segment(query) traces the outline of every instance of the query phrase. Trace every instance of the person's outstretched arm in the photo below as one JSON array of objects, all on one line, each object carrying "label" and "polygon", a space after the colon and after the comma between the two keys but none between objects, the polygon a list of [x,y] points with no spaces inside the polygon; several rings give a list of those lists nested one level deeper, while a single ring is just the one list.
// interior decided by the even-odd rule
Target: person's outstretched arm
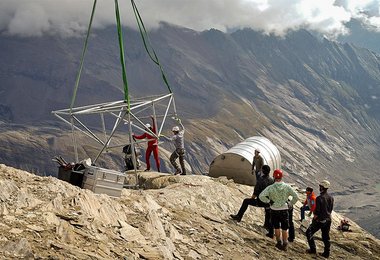
[{"label": "person's outstretched arm", "polygon": [[155,120],[153,116],[151,116],[152,122],[152,131],[155,135],[157,133],[156,130],[156,125]]},{"label": "person's outstretched arm", "polygon": [[134,134],[131,136],[137,139],[142,139],[146,138],[146,133],[145,133],[141,135],[136,135]]}]

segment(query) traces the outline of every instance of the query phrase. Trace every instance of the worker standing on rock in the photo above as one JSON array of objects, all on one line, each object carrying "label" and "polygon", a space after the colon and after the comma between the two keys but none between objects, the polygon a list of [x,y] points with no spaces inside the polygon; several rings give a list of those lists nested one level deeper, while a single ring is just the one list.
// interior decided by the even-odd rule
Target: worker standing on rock
[{"label": "worker standing on rock", "polygon": [[[288,203],[293,206],[297,201],[298,197],[294,190],[287,184],[282,181],[283,173],[280,169],[276,169],[273,174],[274,179],[275,183],[269,186],[259,195],[259,199],[265,203],[269,203],[271,210],[271,221],[274,228],[276,239],[277,240],[276,247],[281,250],[287,251],[288,243],[289,214],[289,207]],[[288,200],[291,195],[292,198],[289,202]]]},{"label": "worker standing on rock", "polygon": [[260,154],[260,149],[258,148],[256,148],[254,154],[255,152],[255,154],[253,158],[252,167],[252,174],[255,173],[256,175],[256,177],[257,179],[259,174],[262,170],[262,166],[263,168],[264,163],[263,159]]},{"label": "worker standing on rock", "polygon": [[[141,135],[135,135],[133,134],[132,136],[137,139],[148,139],[148,145],[146,151],[146,167],[145,171],[150,171],[150,156],[152,152],[156,163],[157,171],[160,172],[160,162],[158,152],[158,141],[156,137],[148,133],[145,133]],[[152,126],[148,123],[149,124],[145,124],[145,127],[150,130],[153,134],[156,134],[156,126],[155,121],[153,116],[151,116],[152,122]]]},{"label": "worker standing on rock", "polygon": [[326,180],[322,180],[319,185],[320,195],[316,199],[316,207],[314,212],[314,216],[311,224],[307,230],[306,235],[309,247],[306,253],[312,254],[316,254],[316,247],[314,239],[314,235],[317,231],[321,229],[322,234],[322,238],[324,245],[324,252],[320,254],[323,257],[328,258],[330,254],[330,238],[329,234],[331,225],[331,213],[333,209],[334,200],[332,196],[326,192],[330,186],[330,182]]},{"label": "worker standing on rock", "polygon": [[[175,147],[175,151],[171,154],[170,159],[170,161],[173,166],[176,170],[175,175],[179,174],[184,175],[186,175],[186,172],[184,160],[185,151],[184,146],[184,137],[185,129],[179,118],[178,121],[182,129],[181,131],[179,126],[175,126],[171,129],[174,135],[170,138],[173,142]],[[178,165],[176,161],[178,157],[181,168]]]},{"label": "worker standing on rock", "polygon": [[259,199],[259,195],[265,188],[274,183],[274,179],[269,176],[270,171],[270,167],[268,165],[264,165],[262,168],[262,174],[257,180],[257,182],[254,188],[254,191],[251,198],[247,198],[243,200],[243,202],[237,215],[229,215],[232,219],[237,221],[240,222],[245,212],[249,205],[260,207],[264,207],[265,209],[265,216],[264,227],[268,229],[269,229],[270,225],[270,211],[269,204],[263,202]]}]

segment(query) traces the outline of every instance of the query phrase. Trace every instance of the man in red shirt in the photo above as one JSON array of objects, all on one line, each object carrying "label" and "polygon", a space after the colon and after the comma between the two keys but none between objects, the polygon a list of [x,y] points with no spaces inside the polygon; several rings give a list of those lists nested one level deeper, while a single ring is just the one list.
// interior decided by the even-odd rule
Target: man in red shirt
[{"label": "man in red shirt", "polygon": [[306,190],[306,192],[307,196],[305,202],[304,200],[304,205],[300,208],[301,212],[301,222],[304,218],[305,220],[305,212],[306,210],[310,210],[309,217],[313,213],[316,207],[316,197],[311,187],[307,187]]},{"label": "man in red shirt", "polygon": [[[141,135],[135,135],[133,134],[132,136],[137,139],[148,139],[148,145],[146,151],[146,165],[147,167],[145,171],[149,171],[150,169],[150,156],[153,151],[153,155],[156,162],[157,171],[160,172],[160,164],[158,152],[158,141],[156,137],[151,135],[147,133],[145,133]],[[145,124],[146,128],[149,128],[155,135],[156,133],[156,126],[155,121],[153,116],[151,116],[152,122],[152,126],[149,124]]]}]

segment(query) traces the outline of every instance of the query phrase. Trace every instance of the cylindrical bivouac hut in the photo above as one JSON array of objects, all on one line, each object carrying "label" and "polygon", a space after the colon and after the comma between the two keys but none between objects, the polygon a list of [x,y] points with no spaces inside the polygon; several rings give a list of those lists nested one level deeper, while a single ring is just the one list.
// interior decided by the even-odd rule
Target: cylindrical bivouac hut
[{"label": "cylindrical bivouac hut", "polygon": [[281,161],[281,157],[278,149],[271,141],[264,137],[260,136],[255,136],[247,139],[240,143],[239,143],[227,151],[221,154],[214,159],[210,165],[209,172],[209,176],[214,177],[226,176],[228,179],[232,179],[237,183],[249,185],[256,185],[256,178],[255,174],[252,174],[252,165],[255,149],[259,149],[265,164],[269,165],[271,169],[271,177],[274,169],[280,169]]}]

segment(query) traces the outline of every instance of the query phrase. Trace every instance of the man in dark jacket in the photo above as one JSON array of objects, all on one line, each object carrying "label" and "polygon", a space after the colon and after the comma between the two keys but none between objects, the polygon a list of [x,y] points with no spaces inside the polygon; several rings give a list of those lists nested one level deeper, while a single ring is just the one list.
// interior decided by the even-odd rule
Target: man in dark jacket
[{"label": "man in dark jacket", "polygon": [[270,167],[268,165],[264,165],[263,167],[262,165],[262,175],[259,175],[257,182],[255,186],[253,194],[251,198],[246,198],[243,202],[237,215],[230,215],[232,219],[236,220],[236,221],[240,222],[243,216],[249,205],[260,207],[264,207],[265,209],[265,221],[264,226],[269,227],[270,217],[269,204],[264,203],[258,198],[260,193],[268,186],[274,183],[274,182],[273,178],[269,176],[270,171]]},{"label": "man in dark jacket", "polygon": [[316,254],[316,247],[314,239],[314,235],[320,228],[322,233],[322,238],[324,245],[324,252],[319,255],[324,256],[322,257],[328,258],[330,254],[330,239],[329,235],[331,224],[331,213],[333,209],[334,200],[332,196],[326,192],[330,186],[330,181],[324,180],[319,184],[320,194],[316,199],[316,207],[314,213],[314,217],[311,224],[307,230],[306,235],[309,246],[307,253],[312,254]]}]

